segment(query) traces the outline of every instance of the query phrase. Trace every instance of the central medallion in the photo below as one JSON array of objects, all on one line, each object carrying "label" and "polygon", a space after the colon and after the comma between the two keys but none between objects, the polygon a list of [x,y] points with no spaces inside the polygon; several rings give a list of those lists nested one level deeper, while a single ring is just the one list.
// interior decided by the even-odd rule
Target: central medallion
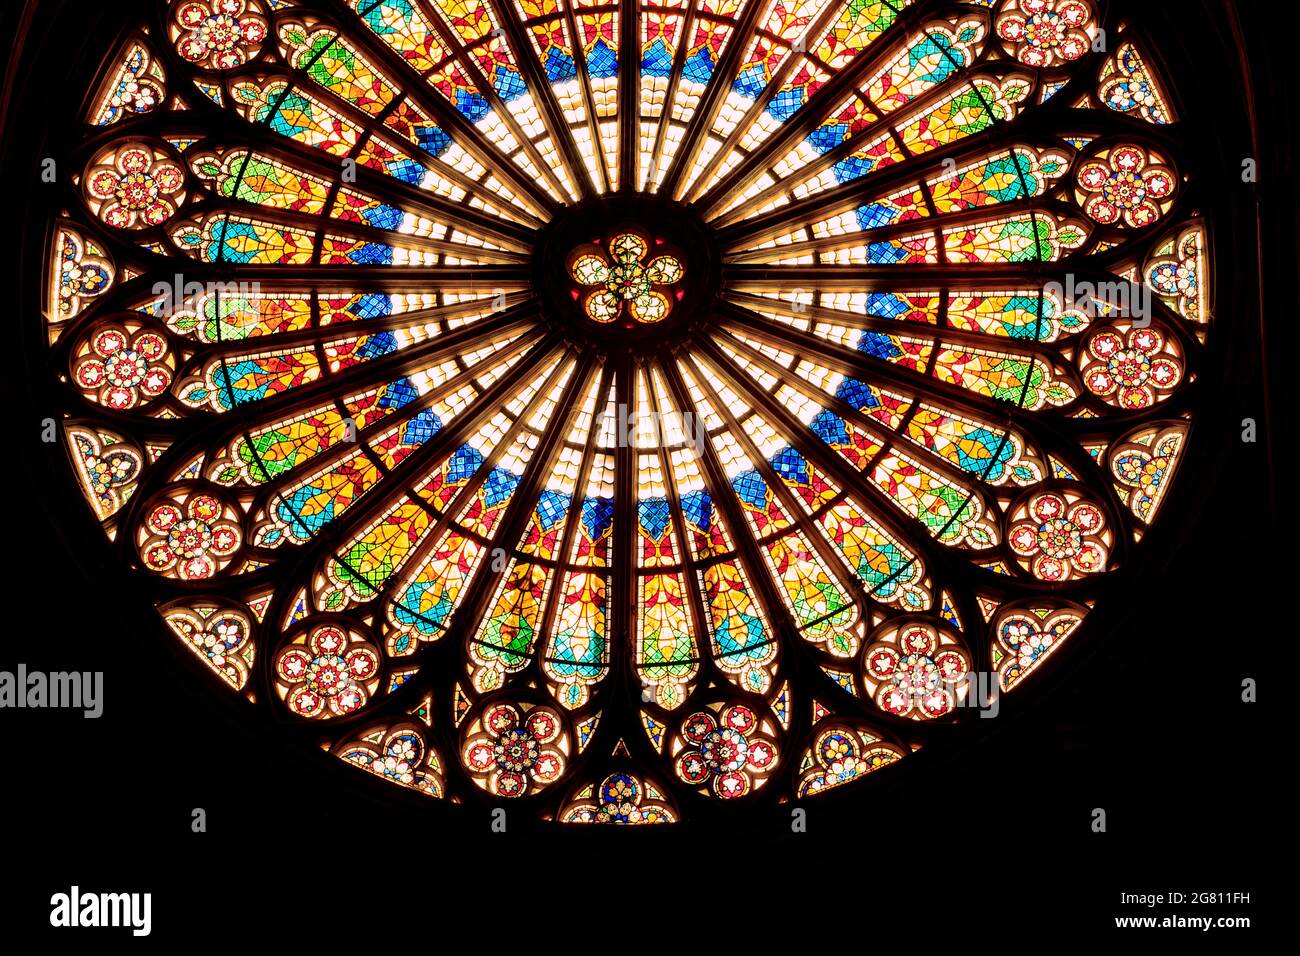
[{"label": "central medallion", "polygon": [[605,241],[590,243],[576,249],[569,257],[568,269],[571,276],[581,289],[583,309],[589,319],[602,323],[622,323],[630,329],[637,323],[648,324],[660,322],[668,316],[682,290],[671,288],[679,285],[684,273],[681,254],[665,247],[663,241],[638,232],[623,232]]},{"label": "central medallion", "polygon": [[711,233],[691,208],[663,198],[637,194],[606,196],[559,210],[543,232],[534,255],[534,281],[550,320],[562,325],[574,339],[597,340],[609,346],[638,343],[654,348],[708,317],[717,299],[719,260]]}]

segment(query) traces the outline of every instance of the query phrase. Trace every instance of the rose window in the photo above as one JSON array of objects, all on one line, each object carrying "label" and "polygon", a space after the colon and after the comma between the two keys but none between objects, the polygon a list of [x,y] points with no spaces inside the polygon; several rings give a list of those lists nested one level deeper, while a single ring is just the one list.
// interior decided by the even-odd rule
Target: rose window
[{"label": "rose window", "polygon": [[1066,680],[1116,577],[1145,561],[1146,533],[1179,485],[1213,313],[1210,229],[1157,49],[1114,5],[1085,0],[736,0],[730,3],[479,2],[475,0],[162,0],[111,50],[79,116],[80,144],[54,159],[70,180],[46,250],[44,332],[70,461],[105,535],[102,559],[129,567],[213,689],[278,715],[368,785],[571,824],[667,824],[789,803],[907,773],[912,754],[973,719],[992,677],[1015,708],[1020,686]]}]

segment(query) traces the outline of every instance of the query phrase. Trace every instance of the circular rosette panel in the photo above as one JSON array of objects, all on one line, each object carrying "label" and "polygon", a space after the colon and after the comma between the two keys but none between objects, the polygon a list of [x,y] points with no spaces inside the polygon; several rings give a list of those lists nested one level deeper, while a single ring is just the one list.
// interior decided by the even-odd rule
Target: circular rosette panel
[{"label": "circular rosette panel", "polygon": [[281,649],[274,659],[277,692],[291,713],[303,718],[328,718],[350,715],[364,708],[379,687],[380,667],[380,652],[371,638],[343,622],[320,621],[306,623]]},{"label": "circular rosette panel", "polygon": [[197,67],[210,70],[228,70],[246,63],[257,54],[268,35],[268,22],[263,6],[255,0],[182,0],[171,5],[169,32],[176,53],[184,60]]},{"label": "circular rosette panel", "polygon": [[966,702],[970,689],[973,657],[950,627],[930,620],[907,620],[881,629],[863,652],[860,677],[865,696],[869,696],[882,711],[895,716],[923,720],[944,717]]},{"label": "circular rosette panel", "polygon": [[218,490],[192,483],[173,487],[146,507],[137,534],[137,553],[147,569],[157,574],[188,581],[210,578],[225,569],[241,549],[243,538],[238,507]]},{"label": "circular rosette panel", "polygon": [[721,799],[737,799],[745,796],[765,783],[778,764],[777,725],[750,706],[738,703],[714,703],[686,716],[679,725],[672,747],[674,767],[679,779],[686,784]]},{"label": "circular rosette panel", "polygon": [[123,141],[101,150],[87,166],[84,177],[85,200],[92,211],[104,224],[119,230],[138,230],[161,225],[173,216],[185,197],[186,174],[180,162],[173,158],[170,149],[155,141]]},{"label": "circular rosette panel", "polygon": [[513,799],[538,821],[656,823],[763,809],[864,779],[962,725],[990,694],[1066,671],[1089,614],[1140,566],[1187,457],[1213,312],[1212,227],[1158,44],[1120,2],[1057,0],[676,4],[159,0],[107,50],[66,142],[41,303],[23,303],[18,315],[43,315],[58,425],[77,482],[105,531],[104,560],[130,567],[199,672],[383,783],[472,806]]},{"label": "circular rosette panel", "polygon": [[148,404],[166,393],[174,378],[175,357],[170,343],[163,333],[142,322],[138,316],[118,322],[107,322],[89,331],[74,349],[71,373],[73,380],[87,398],[112,410],[124,411]]},{"label": "circular rosette panel", "polygon": [[1020,504],[1009,512],[1008,544],[1020,563],[1038,579],[1047,582],[1063,582],[1106,571],[1108,565],[1113,535],[1104,512],[1097,501],[1069,486],[1061,486],[1058,490],[1036,491],[1022,497]]},{"label": "circular rosette panel", "polygon": [[558,781],[565,772],[571,748],[571,736],[563,718],[554,708],[499,702],[488,706],[468,723],[461,751],[462,763],[476,784],[496,797],[511,798],[530,796]]}]

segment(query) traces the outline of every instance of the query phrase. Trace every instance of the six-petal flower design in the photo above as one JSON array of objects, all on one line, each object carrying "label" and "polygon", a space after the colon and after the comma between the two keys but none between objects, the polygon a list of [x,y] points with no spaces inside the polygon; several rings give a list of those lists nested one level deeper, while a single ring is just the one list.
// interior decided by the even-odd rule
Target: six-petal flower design
[{"label": "six-petal flower design", "polygon": [[268,33],[268,22],[257,5],[246,0],[190,0],[176,6],[173,21],[173,41],[180,56],[190,63],[209,69],[226,70],[242,65],[258,52]]},{"label": "six-petal flower design", "polygon": [[1019,511],[1017,519],[1012,522],[1008,539],[1011,548],[1029,570],[1042,581],[1059,582],[1104,570],[1109,557],[1105,518],[1100,508],[1074,492],[1048,492],[1035,495]]},{"label": "six-petal flower design", "polygon": [[114,410],[127,410],[158,397],[166,391],[172,380],[171,357],[167,342],[163,335],[140,327],[113,324],[99,327],[80,350],[80,358],[74,363],[73,378],[89,397]]},{"label": "six-petal flower design", "polygon": [[1134,327],[1124,328],[1102,328],[1089,339],[1082,372],[1084,381],[1090,391],[1113,405],[1129,410],[1144,409],[1167,397],[1182,380],[1182,367],[1165,336],[1154,327]]},{"label": "six-petal flower design", "polygon": [[160,151],[142,143],[129,143],[112,149],[91,164],[85,176],[85,190],[90,203],[101,220],[114,228],[132,230],[160,225],[171,217],[184,197],[185,174],[181,167]]},{"label": "six-petal flower design", "polygon": [[197,580],[210,577],[226,566],[240,546],[242,539],[234,509],[214,495],[206,492],[194,492],[184,499],[174,498],[160,502],[151,508],[138,534],[139,552],[145,564],[151,571],[188,580]]},{"label": "six-petal flower design", "polygon": [[956,707],[965,691],[971,667],[969,655],[949,636],[930,624],[918,622],[887,631],[864,651],[863,681],[879,707],[889,713],[914,719],[929,719],[944,716]]},{"label": "six-petal flower design", "polygon": [[285,701],[294,713],[304,717],[341,716],[360,710],[373,695],[379,671],[379,653],[371,642],[336,625],[329,624],[315,627],[280,652],[275,669]]},{"label": "six-petal flower design", "polygon": [[1093,20],[1093,11],[1083,0],[1018,0],[1008,5],[997,21],[996,30],[1009,50],[1020,62],[1032,67],[1049,68],[1079,59],[1090,49],[1092,41],[1090,31]]},{"label": "six-petal flower design", "polygon": [[1080,201],[1088,215],[1103,225],[1122,225],[1134,228],[1146,227],[1157,221],[1164,213],[1177,188],[1175,173],[1158,157],[1138,145],[1124,144],[1113,148],[1086,162],[1079,168],[1076,179],[1081,194]]},{"label": "six-petal flower design", "polygon": [[566,765],[568,744],[561,717],[550,708],[536,707],[524,710],[510,703],[499,703],[489,707],[468,736],[462,750],[464,764],[478,784],[496,796],[512,798],[526,796],[551,784],[561,776]]},{"label": "six-petal flower design", "polygon": [[676,756],[677,774],[687,783],[696,786],[711,784],[713,794],[726,800],[744,796],[763,780],[774,767],[778,756],[777,746],[752,708],[737,704],[726,707],[716,714],[703,710],[690,714],[681,725],[681,738],[684,746]]}]

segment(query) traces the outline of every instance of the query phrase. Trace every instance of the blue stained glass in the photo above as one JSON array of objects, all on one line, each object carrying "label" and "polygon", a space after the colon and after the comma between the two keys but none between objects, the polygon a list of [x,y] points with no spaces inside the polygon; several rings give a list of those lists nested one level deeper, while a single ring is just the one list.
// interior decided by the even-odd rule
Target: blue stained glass
[{"label": "blue stained glass", "polygon": [[740,500],[758,510],[766,509],[768,491],[766,483],[760,474],[755,469],[740,473],[731,480],[733,488]]},{"label": "blue stained glass", "polygon": [[897,209],[884,204],[875,203],[857,207],[856,216],[859,227],[864,231],[889,225],[894,222],[900,213]]},{"label": "blue stained glass", "polygon": [[446,485],[458,485],[471,478],[482,464],[484,460],[483,456],[469,444],[463,444],[449,458],[446,464],[446,472],[445,481]]},{"label": "blue stained glass", "polygon": [[430,409],[424,409],[407,422],[402,434],[402,442],[409,445],[422,443],[442,428],[442,420]]},{"label": "blue stained glass", "polygon": [[908,250],[893,242],[877,242],[867,245],[867,253],[869,261],[874,264],[893,264],[904,260],[908,254]]},{"label": "blue stained glass", "polygon": [[418,392],[408,378],[402,378],[385,387],[381,392],[378,398],[378,403],[381,408],[399,408],[407,404],[418,396]]},{"label": "blue stained glass", "polygon": [[367,265],[391,265],[393,260],[393,248],[385,244],[371,243],[366,243],[350,252],[348,257],[354,264]]},{"label": "blue stained glass", "polygon": [[554,84],[574,79],[577,75],[576,68],[573,58],[558,47],[552,46],[548,50],[544,65],[548,81]]},{"label": "blue stained glass", "polygon": [[808,463],[800,453],[790,446],[786,446],[769,460],[778,476],[785,481],[802,485],[808,484],[810,480],[810,469]]},{"label": "blue stained glass", "polygon": [[591,539],[596,540],[608,532],[611,526],[613,510],[611,498],[588,498],[583,501],[582,521],[588,535]]},{"label": "blue stained glass", "polygon": [[486,505],[490,507],[495,506],[509,499],[520,481],[520,476],[501,468],[495,468],[485,480],[483,488],[483,495]]},{"label": "blue stained glass", "polygon": [[537,518],[542,529],[547,532],[563,519],[568,510],[571,496],[547,488],[541,493],[536,510]]},{"label": "blue stained glass", "polygon": [[393,352],[397,350],[397,342],[393,332],[382,332],[363,338],[354,353],[361,361],[368,361]]},{"label": "blue stained glass", "polygon": [[396,160],[385,164],[386,171],[395,178],[411,184],[418,185],[423,182],[425,175],[425,168],[413,160],[409,159]]},{"label": "blue stained glass", "polygon": [[[293,139],[295,133],[306,128],[306,121],[295,123],[290,116],[310,117],[315,115],[311,102],[299,94],[290,92],[280,101],[268,124],[276,132]],[[259,123],[264,120],[266,108],[262,107],[258,112],[256,119]]]},{"label": "blue stained glass", "polygon": [[682,510],[686,520],[701,531],[708,531],[712,524],[713,506],[710,496],[704,491],[690,491],[683,495],[681,499]]},{"label": "blue stained glass", "polygon": [[294,491],[290,497],[281,501],[276,508],[279,519],[289,526],[289,533],[299,540],[307,540],[332,520],[335,515],[335,506],[333,498],[328,498],[324,508],[311,515],[303,515],[302,510],[312,498],[322,496],[323,490],[310,484]]},{"label": "blue stained glass", "polygon": [[[958,456],[958,463],[964,470],[983,477],[989,482],[997,482],[1004,476],[1007,464],[1015,454],[1014,444],[1010,441],[1004,441],[1002,435],[994,433],[984,428],[973,428],[963,434],[953,446]],[[986,454],[970,454],[974,449]]]},{"label": "blue stained glass", "polygon": [[669,512],[667,499],[662,497],[642,499],[638,505],[638,519],[647,536],[657,542],[663,538],[669,522]]},{"label": "blue stained glass", "polygon": [[874,357],[886,360],[901,357],[904,353],[896,338],[880,332],[868,331],[862,334],[857,347],[859,351],[864,352]]},{"label": "blue stained glass", "polygon": [[783,90],[773,97],[766,108],[768,113],[779,121],[783,122],[803,107],[805,100],[805,90],[801,88]]},{"label": "blue stained glass", "polygon": [[[714,636],[723,657],[732,662],[737,658],[750,657],[758,660],[764,655],[767,642],[764,638],[762,622],[757,618],[750,615],[736,614],[729,614],[715,632]],[[744,632],[744,642],[737,642],[733,636],[735,620],[740,622]]]},{"label": "blue stained glass", "polygon": [[910,66],[914,69],[920,63],[928,58],[934,58],[934,67],[920,78],[931,84],[941,83],[957,71],[960,65],[964,65],[964,55],[959,51],[955,51],[950,40],[943,34],[937,32],[929,34],[909,51]]},{"label": "blue stained glass", "polygon": [[643,73],[653,76],[666,77],[671,74],[672,66],[672,56],[663,39],[659,37],[651,46],[642,60],[641,67]]},{"label": "blue stained glass", "polygon": [[686,79],[699,83],[707,83],[712,75],[716,65],[711,49],[707,47],[703,47],[686,59],[683,69],[683,74]]},{"label": "blue stained glass", "polygon": [[874,160],[855,156],[851,156],[833,165],[833,171],[838,183],[845,183],[860,178],[873,170],[876,164]]},{"label": "blue stained glass", "polygon": [[487,100],[479,94],[461,89],[456,91],[454,106],[472,123],[478,122],[490,109]]},{"label": "blue stained glass", "polygon": [[424,594],[433,587],[435,582],[421,581],[413,584],[404,592],[400,600],[393,604],[394,615],[399,623],[414,627],[423,633],[430,634],[441,628],[453,609],[452,601],[445,589],[439,596],[438,604],[420,611],[413,610],[422,604]]},{"label": "blue stained glass", "polygon": [[[240,360],[215,369],[212,374],[222,407],[231,408],[231,400],[236,405],[259,400],[265,396],[269,380],[257,381],[268,374],[266,368],[257,360]],[[247,388],[237,384],[246,378],[257,383],[255,387]]]},{"label": "blue stained glass", "polygon": [[367,223],[373,227],[393,231],[400,226],[404,215],[402,210],[390,205],[383,204],[363,212]]},{"label": "blue stained glass", "polygon": [[356,5],[357,12],[371,28],[375,32],[381,36],[398,31],[386,23],[384,16],[385,10],[395,10],[402,22],[409,24],[413,16],[413,11],[408,0],[359,0]]},{"label": "blue stained glass", "polygon": [[392,310],[392,301],[390,296],[386,294],[369,293],[361,296],[353,303],[349,305],[347,311],[358,319],[370,319],[391,314]]},{"label": "blue stained glass", "polygon": [[825,443],[833,445],[848,445],[850,440],[847,429],[847,425],[841,417],[828,410],[823,410],[810,423],[811,428]]},{"label": "blue stained glass", "polygon": [[859,380],[846,378],[840,384],[836,392],[837,397],[859,410],[878,407],[880,403],[878,398],[872,389],[865,383]]},{"label": "blue stained glass", "polygon": [[519,73],[513,70],[499,65],[494,72],[493,87],[504,103],[509,103],[527,92],[527,87]]},{"label": "blue stained glass", "polygon": [[[214,239],[209,243],[207,251],[209,261],[220,262],[245,263],[252,260],[263,243],[255,228],[250,224],[233,222],[228,219],[223,219],[219,227],[214,225]],[[242,251],[231,244],[231,240],[236,238],[245,238],[251,240]]]},{"label": "blue stained glass", "polygon": [[452,137],[437,126],[416,126],[415,133],[417,142],[421,149],[435,157],[441,156],[449,147],[452,143]]},{"label": "blue stained glass", "polygon": [[828,124],[819,127],[807,136],[807,141],[818,153],[823,154],[838,146],[847,138],[849,127],[845,124]]},{"label": "blue stained glass", "polygon": [[878,318],[893,319],[901,318],[911,311],[909,306],[898,296],[892,293],[868,293],[865,311],[867,315]]},{"label": "blue stained glass", "polygon": [[446,478],[447,482],[457,484],[467,480],[475,474],[484,461],[483,455],[476,449],[466,443],[458,448],[449,461]]},{"label": "blue stained glass", "polygon": [[733,84],[733,91],[740,95],[750,99],[755,99],[766,88],[768,81],[766,72],[761,64],[754,64],[739,73]]},{"label": "blue stained glass", "polygon": [[598,38],[586,55],[586,59],[589,75],[595,78],[604,78],[616,76],[618,72],[618,58],[616,53],[612,51],[602,38]]}]

